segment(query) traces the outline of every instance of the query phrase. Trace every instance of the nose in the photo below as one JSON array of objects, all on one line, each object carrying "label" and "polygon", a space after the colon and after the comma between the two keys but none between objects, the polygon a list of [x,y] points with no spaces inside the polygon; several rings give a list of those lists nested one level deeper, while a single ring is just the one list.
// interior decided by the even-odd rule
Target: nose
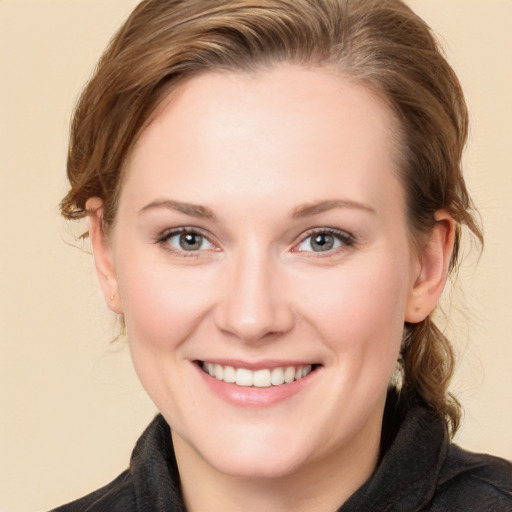
[{"label": "nose", "polygon": [[283,334],[291,330],[294,322],[294,316],[292,308],[287,298],[287,292],[283,282],[282,274],[279,270],[279,263],[266,256],[247,252],[230,262],[228,270],[224,273],[219,293],[220,299],[216,305],[215,316],[215,321],[218,328],[225,333],[235,336],[240,340],[249,343],[256,343],[275,335]]}]

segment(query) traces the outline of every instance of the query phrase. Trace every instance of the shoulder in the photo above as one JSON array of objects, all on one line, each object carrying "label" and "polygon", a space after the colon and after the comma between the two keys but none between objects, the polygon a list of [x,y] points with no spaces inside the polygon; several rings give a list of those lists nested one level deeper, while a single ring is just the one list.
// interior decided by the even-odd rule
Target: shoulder
[{"label": "shoulder", "polygon": [[512,512],[512,467],[511,463],[503,459],[489,455],[469,452],[462,449],[456,445],[452,444],[448,446],[446,457],[440,470],[434,503],[439,507],[433,510],[459,510],[485,512]]},{"label": "shoulder", "polygon": [[70,503],[52,510],[51,512],[136,512],[137,510],[133,485],[132,478],[128,470],[127,470],[110,483],[86,496]]}]

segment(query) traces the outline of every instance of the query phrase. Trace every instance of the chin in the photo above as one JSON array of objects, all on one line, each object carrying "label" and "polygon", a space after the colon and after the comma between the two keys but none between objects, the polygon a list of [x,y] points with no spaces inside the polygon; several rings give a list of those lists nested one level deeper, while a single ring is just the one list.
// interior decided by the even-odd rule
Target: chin
[{"label": "chin", "polygon": [[195,455],[197,463],[204,462],[218,472],[235,478],[252,479],[274,479],[288,476],[300,470],[307,462],[309,457],[307,444],[299,441],[300,437],[296,431],[290,435],[290,432],[284,433],[282,429],[274,429],[264,426],[260,428],[248,429],[241,428],[242,432],[225,432],[220,434],[210,429],[208,437],[200,436],[194,440],[182,439],[173,432],[173,439],[175,443],[186,443],[186,450],[191,448]]},{"label": "chin", "polygon": [[302,453],[287,453],[287,450],[273,449],[269,450],[262,448],[253,452],[248,450],[238,451],[234,451],[227,454],[225,452],[221,458],[216,457],[208,461],[213,468],[222,473],[237,478],[256,480],[275,479],[287,477],[299,471],[304,465],[307,459]]}]

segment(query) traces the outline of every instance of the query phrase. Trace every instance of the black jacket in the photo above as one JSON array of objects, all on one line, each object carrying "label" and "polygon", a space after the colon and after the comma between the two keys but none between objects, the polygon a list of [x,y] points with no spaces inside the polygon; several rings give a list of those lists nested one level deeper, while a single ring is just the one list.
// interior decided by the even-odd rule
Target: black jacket
[{"label": "black jacket", "polygon": [[[382,435],[381,460],[374,474],[336,512],[453,512],[512,512],[512,465],[505,460],[488,455],[467,452],[450,442],[443,422],[422,405],[406,406],[398,401],[392,392],[387,402]],[[186,512],[180,492],[179,474],[174,454],[169,427],[162,416],[158,415],[139,439],[133,452],[129,468],[108,485],[76,501],[58,508],[53,512]]]}]

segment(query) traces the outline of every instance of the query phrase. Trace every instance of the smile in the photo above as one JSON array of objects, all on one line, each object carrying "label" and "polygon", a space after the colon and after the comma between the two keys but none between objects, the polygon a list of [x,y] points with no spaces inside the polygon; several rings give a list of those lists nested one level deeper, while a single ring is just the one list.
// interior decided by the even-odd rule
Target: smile
[{"label": "smile", "polygon": [[274,386],[280,386],[284,384],[288,384],[302,379],[311,373],[314,369],[314,365],[310,364],[306,365],[278,367],[270,369],[260,369],[253,371],[246,368],[238,368],[205,362],[200,362],[200,366],[204,372],[217,380],[243,387],[255,387],[262,388]]}]

